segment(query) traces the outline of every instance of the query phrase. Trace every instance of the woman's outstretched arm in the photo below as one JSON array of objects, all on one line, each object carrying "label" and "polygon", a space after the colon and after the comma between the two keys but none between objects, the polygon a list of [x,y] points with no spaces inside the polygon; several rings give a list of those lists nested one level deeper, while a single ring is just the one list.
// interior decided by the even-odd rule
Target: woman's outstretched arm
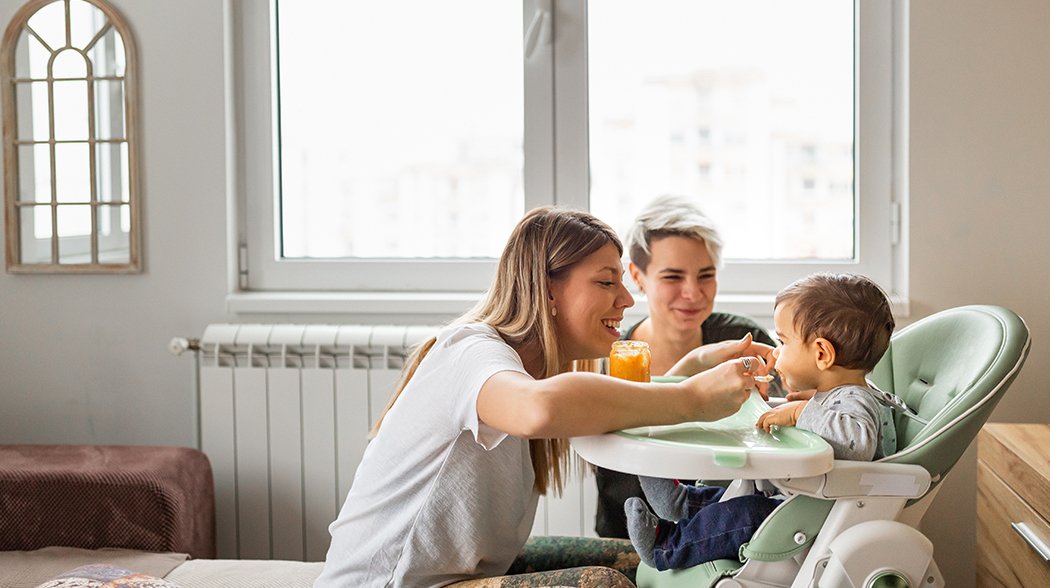
[{"label": "woman's outstretched arm", "polygon": [[587,372],[570,372],[539,380],[517,372],[499,372],[488,379],[479,393],[477,408],[480,420],[501,431],[523,438],[562,438],[603,433],[636,426],[673,424],[688,421],[711,421],[736,413],[755,385],[752,373],[746,371],[742,361],[735,360],[723,363],[678,383],[656,384],[632,382]]}]

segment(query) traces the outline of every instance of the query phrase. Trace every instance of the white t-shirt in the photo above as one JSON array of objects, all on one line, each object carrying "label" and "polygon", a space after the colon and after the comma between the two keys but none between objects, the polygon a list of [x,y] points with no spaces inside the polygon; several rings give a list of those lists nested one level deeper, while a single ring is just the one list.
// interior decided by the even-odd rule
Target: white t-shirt
[{"label": "white t-shirt", "polygon": [[508,370],[526,373],[518,354],[487,324],[452,326],[443,331],[384,420],[377,437],[368,445],[340,514],[330,528],[332,542],[315,588],[436,587],[460,580],[504,574],[528,538],[532,528],[537,502],[528,440],[509,436],[479,421],[476,405],[481,386],[495,373]]}]

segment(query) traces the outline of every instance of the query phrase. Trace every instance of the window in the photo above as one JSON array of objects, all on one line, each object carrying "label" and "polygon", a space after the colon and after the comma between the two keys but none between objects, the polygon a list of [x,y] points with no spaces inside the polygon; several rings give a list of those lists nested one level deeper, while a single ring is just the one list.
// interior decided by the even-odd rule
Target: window
[{"label": "window", "polygon": [[126,273],[140,271],[138,209],[135,183],[134,116],[134,49],[125,23],[112,8],[100,0],[48,0],[30,2],[12,19],[2,52],[6,170],[10,170],[5,185],[5,208],[7,239],[7,269],[12,272],[33,273],[93,272],[98,273]]},{"label": "window", "polygon": [[505,238],[524,210],[547,203],[588,209],[620,230],[649,199],[667,192],[693,197],[717,221],[727,241],[719,296],[770,294],[792,280],[817,270],[861,271],[895,292],[895,203],[893,187],[896,129],[894,3],[870,0],[743,1],[660,0],[639,5],[628,0],[526,0],[522,2],[395,0],[379,3],[324,0],[237,3],[233,30],[239,202],[245,214],[239,235],[241,291],[477,292],[486,288]]}]

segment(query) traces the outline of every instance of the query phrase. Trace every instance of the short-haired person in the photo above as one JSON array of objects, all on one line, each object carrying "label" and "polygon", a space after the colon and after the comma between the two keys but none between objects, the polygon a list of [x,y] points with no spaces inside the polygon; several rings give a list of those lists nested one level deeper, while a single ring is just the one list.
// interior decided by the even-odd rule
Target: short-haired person
[{"label": "short-haired person", "polygon": [[[705,363],[698,355],[717,348],[709,345],[721,342],[735,344],[745,337],[772,346],[774,341],[764,329],[750,318],[730,313],[714,311],[723,241],[713,222],[692,201],[680,196],[668,195],[655,198],[635,218],[625,237],[625,244],[630,261],[629,273],[641,292],[647,296],[648,315],[623,333],[621,338],[649,342],[651,357],[651,373],[655,375],[682,375],[695,372],[695,366]],[[623,505],[628,498],[644,496],[637,476],[599,467],[595,471],[598,496],[596,531],[600,537],[628,538]],[[778,384],[774,384],[773,394],[779,394]]]},{"label": "short-haired person", "polygon": [[[798,390],[817,390],[811,399],[788,402],[761,415],[756,425],[768,431],[774,426],[796,426],[820,435],[832,446],[835,459],[869,461],[895,452],[896,434],[891,408],[865,380],[886,350],[895,325],[887,298],[877,284],[862,276],[847,274],[816,274],[789,285],[777,295],[773,320],[781,343],[774,352],[775,369],[788,387]],[[643,562],[660,570],[686,568],[717,559],[737,559],[739,548],[748,541],[765,518],[784,500],[780,497],[770,497],[758,492],[721,501],[724,491],[721,487],[691,486],[643,476],[641,485],[659,517],[654,516],[640,499],[632,498],[625,503],[630,537]]]},{"label": "short-haired person", "polygon": [[[738,410],[756,381],[738,357],[770,357],[772,348],[746,342],[712,351],[693,377],[676,384],[633,383],[593,373],[568,371],[572,361],[608,356],[624,312],[634,301],[622,282],[621,245],[613,230],[588,213],[556,208],[530,210],[514,229],[501,256],[491,288],[477,306],[420,347],[407,361],[401,383],[376,425],[340,514],[330,528],[332,542],[316,587],[434,587],[505,574],[530,535],[539,495],[562,486],[569,465],[568,437],[601,433],[629,427],[721,418]],[[550,579],[516,576],[516,586],[550,585]],[[583,578],[577,586],[592,586]]]}]

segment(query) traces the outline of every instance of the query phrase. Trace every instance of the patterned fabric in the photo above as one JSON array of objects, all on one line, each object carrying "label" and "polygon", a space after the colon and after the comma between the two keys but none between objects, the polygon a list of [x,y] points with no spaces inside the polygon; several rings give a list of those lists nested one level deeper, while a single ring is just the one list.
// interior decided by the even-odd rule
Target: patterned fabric
[{"label": "patterned fabric", "polygon": [[[0,588],[34,588],[47,581],[76,568],[92,564],[105,564],[161,578],[169,578],[169,574],[186,561],[188,555],[173,553],[154,553],[134,550],[112,549],[107,548],[95,550],[65,547],[48,547],[37,550],[27,551],[0,551]],[[169,581],[179,584],[174,578]]]},{"label": "patterned fabric", "polygon": [[531,588],[545,586],[584,588],[634,588],[634,580],[639,562],[638,556],[628,540],[569,537],[532,537],[526,544],[506,576],[457,583],[452,585],[458,588]]},{"label": "patterned fabric", "polygon": [[461,582],[449,585],[456,588],[546,588],[552,587],[563,588],[635,588],[635,584],[620,573],[608,568],[594,567],[582,567],[572,569],[484,579]]},{"label": "patterned fabric", "polygon": [[144,574],[139,574],[126,569],[106,564],[91,564],[74,569],[42,584],[37,588],[178,588],[178,586],[162,579]]}]

